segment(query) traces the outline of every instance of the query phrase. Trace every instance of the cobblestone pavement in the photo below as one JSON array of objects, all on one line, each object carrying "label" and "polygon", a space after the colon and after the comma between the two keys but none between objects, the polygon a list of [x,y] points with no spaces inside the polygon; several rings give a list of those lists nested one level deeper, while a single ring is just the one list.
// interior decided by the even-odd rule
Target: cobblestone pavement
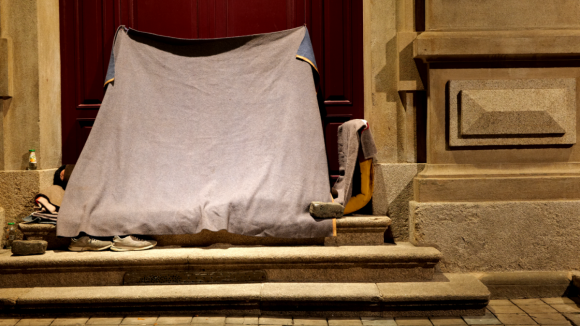
[{"label": "cobblestone pavement", "polygon": [[479,326],[490,325],[548,325],[552,326],[565,325],[580,326],[580,306],[570,299],[563,297],[559,298],[491,300],[485,316],[442,317],[406,318],[382,318],[374,317],[352,318],[331,318],[293,317],[231,317],[215,316],[211,317],[197,316],[144,316],[140,317],[132,316],[91,317],[73,318],[29,318],[17,319],[0,317],[0,326],[50,326],[87,325],[162,325],[183,326],[187,325],[214,326],[268,325],[275,326],[288,325],[311,326],[446,326],[475,325]]}]

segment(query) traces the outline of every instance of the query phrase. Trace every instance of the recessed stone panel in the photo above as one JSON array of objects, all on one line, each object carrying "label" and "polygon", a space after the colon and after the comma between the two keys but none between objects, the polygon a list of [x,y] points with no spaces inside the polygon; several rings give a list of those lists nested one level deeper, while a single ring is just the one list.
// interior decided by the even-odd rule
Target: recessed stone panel
[{"label": "recessed stone panel", "polygon": [[572,78],[560,79],[491,80],[458,80],[450,81],[449,88],[449,146],[479,146],[572,144],[576,143],[576,80]]},{"label": "recessed stone panel", "polygon": [[576,0],[451,0],[429,0],[424,2],[425,8],[425,15],[426,31],[439,31],[494,30],[539,30],[576,29],[580,27],[580,21],[578,17],[580,13],[580,3]]},{"label": "recessed stone panel", "polygon": [[461,113],[460,117],[461,135],[466,136],[498,136],[521,135],[555,135],[562,136],[565,132],[562,126],[566,121],[567,116],[562,108],[566,107],[566,89],[516,89],[514,90],[465,90],[460,93],[461,103],[460,107]]}]

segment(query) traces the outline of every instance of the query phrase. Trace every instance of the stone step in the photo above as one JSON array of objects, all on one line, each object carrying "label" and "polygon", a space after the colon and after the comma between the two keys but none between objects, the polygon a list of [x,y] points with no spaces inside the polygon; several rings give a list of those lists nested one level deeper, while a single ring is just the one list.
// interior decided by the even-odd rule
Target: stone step
[{"label": "stone step", "polygon": [[371,282],[422,281],[432,279],[435,266],[442,257],[440,251],[430,247],[416,247],[409,243],[399,243],[375,246],[230,247],[198,248],[159,248],[143,251],[120,252],[108,251],[77,252],[48,250],[44,255],[16,256],[7,250],[0,250],[0,288],[24,287],[117,286],[127,284],[173,283],[188,284],[206,283],[291,282]]},{"label": "stone step", "polygon": [[[197,234],[185,235],[161,235],[153,236],[160,246],[170,246],[193,247],[208,246],[218,243],[225,243],[235,245],[256,245],[277,246],[284,245],[288,246],[309,245],[379,245],[384,243],[384,234],[392,221],[386,216],[362,215],[353,215],[336,219],[337,236],[324,238],[312,238],[296,239],[265,237],[257,237],[232,234],[225,231],[213,232],[205,230]],[[30,224],[20,223],[19,227],[25,240],[44,240],[48,242],[48,249],[59,250],[66,250],[70,242],[69,238],[57,238],[56,233],[56,226],[49,224]]]},{"label": "stone step", "polygon": [[23,315],[61,313],[91,315],[131,314],[152,315],[167,313],[190,313],[248,316],[255,315],[290,316],[294,315],[324,317],[349,316],[383,317],[400,316],[444,316],[483,315],[490,295],[486,287],[473,276],[468,274],[437,274],[433,280],[424,282],[360,283],[274,283],[231,284],[162,285],[124,286],[7,288],[0,291],[0,314]]},{"label": "stone step", "polygon": [[497,299],[538,298],[547,298],[569,296],[574,292],[571,282],[573,283],[573,273],[566,271],[514,271],[510,272],[487,272],[471,273],[475,276],[487,287],[491,294],[491,299]]}]

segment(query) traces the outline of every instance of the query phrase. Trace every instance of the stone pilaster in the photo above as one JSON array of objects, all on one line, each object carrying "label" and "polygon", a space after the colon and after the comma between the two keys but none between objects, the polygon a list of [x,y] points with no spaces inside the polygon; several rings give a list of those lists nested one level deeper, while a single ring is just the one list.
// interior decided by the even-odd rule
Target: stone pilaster
[{"label": "stone pilaster", "polygon": [[58,0],[0,0],[0,37],[6,46],[7,57],[2,57],[0,68],[5,67],[6,73],[0,72],[0,77],[4,78],[5,87],[7,94],[0,94],[4,99],[2,104],[3,110],[2,136],[3,150],[0,170],[22,170],[26,169],[28,149],[36,149],[40,169],[48,169],[58,167],[61,161],[60,88],[60,69],[59,14]]},{"label": "stone pilaster", "polygon": [[441,270],[447,272],[546,270],[566,270],[580,268],[580,249],[572,245],[580,239],[579,219],[580,193],[577,186],[580,179],[580,147],[577,140],[580,103],[580,22],[575,18],[580,12],[580,2],[573,0],[555,0],[549,4],[538,0],[460,0],[454,1],[432,0],[426,2],[426,28],[414,42],[414,57],[428,66],[427,92],[428,96],[427,134],[427,164],[414,180],[414,201],[410,202],[409,237],[414,244],[436,246],[443,254]]},{"label": "stone pilaster", "polygon": [[[17,222],[31,212],[33,196],[41,189],[51,184],[54,171],[61,163],[61,114],[59,16],[59,0],[0,0],[0,107],[2,111],[0,127],[0,206],[4,209],[5,219],[2,219],[1,240],[6,222]],[[37,171],[27,171],[28,149],[35,149],[39,163]]]},{"label": "stone pilaster", "polygon": [[364,1],[365,19],[364,33],[365,73],[365,117],[369,122],[379,151],[377,157],[375,168],[375,189],[373,197],[373,214],[378,215],[388,214],[392,220],[391,233],[394,241],[408,241],[408,202],[413,199],[412,178],[424,167],[420,162],[425,162],[425,97],[424,86],[413,55],[413,40],[421,33],[423,23],[416,21],[423,19],[417,16],[416,0],[376,1]]}]

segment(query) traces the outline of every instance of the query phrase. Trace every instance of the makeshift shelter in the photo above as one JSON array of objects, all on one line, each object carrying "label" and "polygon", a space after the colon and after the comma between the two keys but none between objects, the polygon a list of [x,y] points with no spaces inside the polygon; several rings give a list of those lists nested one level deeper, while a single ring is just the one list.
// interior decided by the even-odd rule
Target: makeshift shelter
[{"label": "makeshift shelter", "polygon": [[68,184],[58,218],[57,235],[71,237],[83,232],[95,236],[135,234],[194,234],[206,229],[213,231],[223,230],[242,235],[301,238],[332,236],[333,220],[314,220],[307,212],[310,201],[331,201],[326,155],[313,75],[316,66],[307,29],[301,27],[274,33],[230,38],[189,40],[166,37],[124,28],[117,30],[107,82],[108,89],[90,135]]}]

